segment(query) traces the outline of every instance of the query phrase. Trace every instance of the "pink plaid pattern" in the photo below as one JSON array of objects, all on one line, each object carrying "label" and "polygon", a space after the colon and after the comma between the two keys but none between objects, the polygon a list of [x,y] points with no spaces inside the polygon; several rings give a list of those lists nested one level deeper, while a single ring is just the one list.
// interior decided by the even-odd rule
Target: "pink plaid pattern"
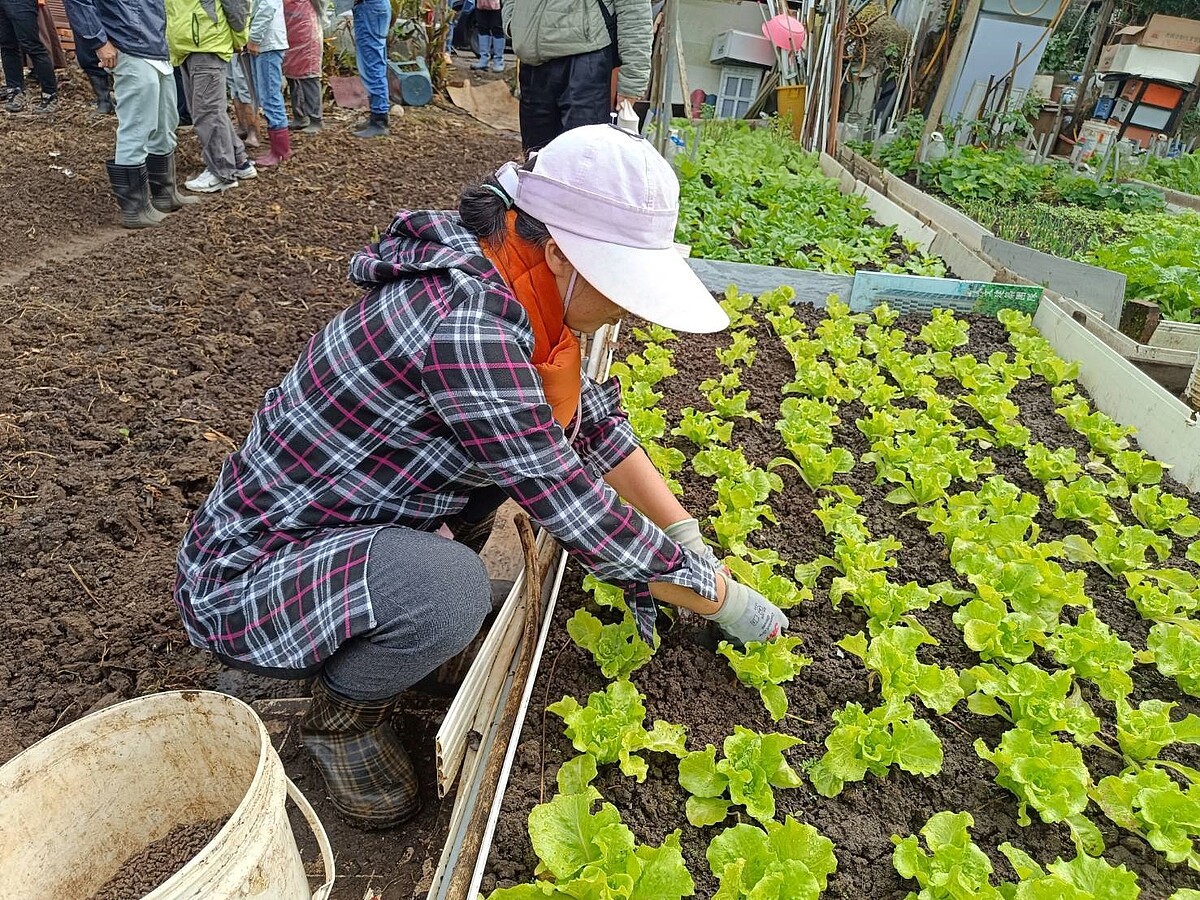
[{"label": "pink plaid pattern", "polygon": [[620,405],[616,380],[601,384],[584,378],[581,428],[572,445],[553,418],[531,359],[534,341],[527,315],[454,214],[412,211],[399,214],[381,241],[355,255],[349,274],[367,293],[315,335],[281,384],[268,390],[242,447],[227,458],[212,492],[194,516],[179,553],[175,597],[192,644],[263,667],[306,668],[324,661],[345,639],[376,626],[365,577],[371,540],[380,528],[399,525],[430,531],[463,509],[471,490],[493,483],[500,486],[598,577],[625,587],[645,632],[654,623],[644,584],[663,579],[715,596],[714,569],[619,500],[601,477],[638,446]]}]

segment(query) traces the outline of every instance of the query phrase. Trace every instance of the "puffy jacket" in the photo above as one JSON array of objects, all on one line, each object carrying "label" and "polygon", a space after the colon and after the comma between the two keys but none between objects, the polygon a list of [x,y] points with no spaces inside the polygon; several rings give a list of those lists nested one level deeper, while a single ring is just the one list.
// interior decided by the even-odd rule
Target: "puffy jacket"
[{"label": "puffy jacket", "polygon": [[551,60],[602,49],[612,43],[599,3],[605,3],[607,8],[615,13],[618,33],[618,49],[622,64],[618,84],[618,94],[639,97],[644,94],[649,84],[652,35],[651,0],[504,0],[503,9],[504,26],[512,38],[514,52],[525,65],[539,65]]},{"label": "puffy jacket", "polygon": [[289,46],[283,4],[283,0],[252,0],[252,10],[249,29],[249,40],[257,45],[260,51],[288,50]]},{"label": "puffy jacket", "polygon": [[247,42],[246,0],[166,0],[167,22],[167,38],[172,64],[177,66],[188,56],[194,53],[212,53],[227,61]]},{"label": "puffy jacket", "polygon": [[65,0],[65,8],[75,35],[93,51],[109,41],[121,52],[138,58],[166,61],[169,56],[166,35],[166,14],[164,0]]}]

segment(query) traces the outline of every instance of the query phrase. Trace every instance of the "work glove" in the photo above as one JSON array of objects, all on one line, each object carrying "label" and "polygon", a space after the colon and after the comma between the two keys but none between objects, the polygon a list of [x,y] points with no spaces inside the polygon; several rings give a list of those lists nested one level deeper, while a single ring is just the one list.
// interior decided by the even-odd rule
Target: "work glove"
[{"label": "work glove", "polygon": [[756,591],[727,577],[725,602],[716,613],[703,617],[714,622],[732,640],[742,644],[757,641],[773,640],[790,624],[784,613]]},{"label": "work glove", "polygon": [[672,524],[664,529],[664,533],[675,542],[698,554],[712,563],[715,569],[721,571],[723,567],[712,549],[703,539],[698,521],[694,518],[688,518]]}]

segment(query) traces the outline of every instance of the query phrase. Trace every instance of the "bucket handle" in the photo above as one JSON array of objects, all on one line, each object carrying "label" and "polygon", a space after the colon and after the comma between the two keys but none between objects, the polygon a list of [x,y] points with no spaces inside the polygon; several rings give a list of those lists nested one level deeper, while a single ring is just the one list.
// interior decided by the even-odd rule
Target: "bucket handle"
[{"label": "bucket handle", "polygon": [[312,900],[327,900],[332,890],[335,879],[335,862],[332,848],[325,830],[311,804],[290,778],[284,777],[288,796],[300,810],[309,825],[320,848],[326,877],[325,883],[312,894]]}]

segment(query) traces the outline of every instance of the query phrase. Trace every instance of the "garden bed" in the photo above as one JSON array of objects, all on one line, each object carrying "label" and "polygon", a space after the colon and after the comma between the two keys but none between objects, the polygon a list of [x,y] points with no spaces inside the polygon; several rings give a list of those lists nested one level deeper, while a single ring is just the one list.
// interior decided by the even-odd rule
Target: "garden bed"
[{"label": "garden bed", "polygon": [[[785,755],[802,777],[800,787],[775,789],[775,822],[791,815],[833,841],[837,864],[825,897],[899,899],[917,887],[894,869],[892,836],[913,836],[938,811],[969,812],[975,822],[970,834],[995,867],[994,883],[1015,881],[1019,875],[997,847],[1007,841],[1043,864],[1077,857],[1070,829],[1060,822],[1048,825],[1031,806],[1032,824],[1020,826],[1017,796],[995,782],[997,769],[975,751],[977,737],[993,749],[1011,725],[999,716],[978,714],[961,698],[942,716],[909,698],[940,743],[944,759],[938,773],[927,777],[892,767],[882,779],[870,774],[829,798],[814,790],[813,772],[834,724],[830,716],[852,702],[869,711],[881,705],[880,680],[838,642],[873,625],[851,591],[834,609],[829,598],[836,572],[826,569],[812,585],[812,595],[790,611],[791,632],[804,640],[800,650],[813,661],[783,688],[789,701],[787,715],[774,722],[756,691],[736,681],[727,661],[715,652],[718,638],[696,617],[684,615],[672,630],[660,629],[661,647],[630,679],[644,698],[646,727],[658,720],[685,726],[688,752],[721,745],[736,724],[764,734],[778,732],[803,740]],[[590,656],[565,633],[566,623],[577,609],[587,608],[609,622],[619,619],[578,588],[580,570],[564,586],[519,745],[483,885],[485,891],[528,881],[538,862],[525,824],[533,807],[554,797],[560,766],[577,755],[559,714],[542,710],[567,695],[584,704],[608,683]],[[762,469],[790,452],[775,426],[796,370],[790,354],[763,322],[761,308],[744,332],[757,338],[756,358],[718,361],[715,351],[729,351],[731,335],[693,336],[663,346],[677,348],[671,363],[679,370],[655,385],[667,423],[661,445],[691,458],[697,449],[689,440],[670,434],[686,406],[706,407],[699,383],[722,376],[732,362],[762,423],[735,416],[728,447],[741,449],[750,465]],[[887,502],[895,483],[877,484],[870,443],[855,423],[869,414],[860,398],[841,401],[829,444],[852,452],[855,464],[833,481],[863,498],[858,510],[875,540],[894,534],[900,545],[887,550],[887,579],[892,585],[949,586],[974,593],[967,568],[906,504]],[[689,793],[678,784],[679,762],[668,753],[643,752],[649,766],[644,784],[603,763],[594,784],[641,845],[657,847],[679,828],[682,855],[699,897],[713,897],[719,885],[704,857],[711,840],[735,821],[754,823],[741,807],[717,825],[693,826],[684,815]],[[783,559],[776,571],[790,581],[793,566],[837,554],[837,544],[813,512],[822,498],[832,504],[834,495],[827,487],[815,492],[785,464],[775,469],[783,480],[767,501],[779,523],[766,523],[746,539],[743,557],[771,547]],[[1142,897],[1160,900],[1180,888],[1200,889],[1200,874],[1182,864],[1172,865],[1141,836],[1116,826],[1092,800],[1084,811],[1103,835],[1106,862],[1137,874]],[[965,437],[966,429],[986,427],[972,408],[960,402],[953,409],[962,424],[962,445],[976,462],[991,458],[997,474],[1041,501],[1034,519],[1043,541],[1093,537],[1083,522],[1059,519],[1019,446],[985,447]],[[1048,383],[1035,374],[1013,386],[1009,395],[1021,412],[1000,425],[1029,428],[1029,441],[1071,450],[1085,463],[1092,445],[1058,413]],[[1085,590],[1097,617],[1131,645],[1132,652],[1145,652],[1151,625],[1126,597],[1124,586],[1096,564],[1060,559],[1063,573],[1084,572]],[[909,613],[936,642],[921,649],[920,661],[961,672],[981,663],[945,601]],[[1133,666],[1130,703],[1157,698],[1179,704],[1172,717],[1200,713],[1200,703],[1150,663]],[[994,320],[971,317],[968,343],[953,352],[981,359],[1014,352],[1004,327]],[[717,499],[712,480],[675,460],[685,506],[700,515]],[[1099,719],[1101,740],[1115,746],[1116,707],[1091,680],[1078,676],[1076,685]],[[1092,745],[1081,749],[1093,785],[1120,773],[1125,762]],[[1200,573],[1187,539],[1177,538],[1163,564],[1194,577]],[[908,335],[908,349],[918,354],[927,349],[914,339],[929,320],[904,317],[894,325]],[[1162,749],[1163,760],[1195,762],[1195,747],[1181,742]],[[1166,477],[1161,486],[1185,500],[1191,514],[1200,513],[1200,499]],[[955,378],[943,377],[929,396],[960,397],[966,392]],[[1030,661],[1047,672],[1061,669],[1039,639]],[[795,311],[813,334],[824,315],[803,305]],[[1125,524],[1134,522],[1128,500],[1113,496],[1110,506]],[[1085,610],[1066,605],[1060,619],[1069,629]],[[924,408],[925,400],[896,398],[894,408]],[[633,420],[652,435],[658,426],[635,411]],[[946,493],[980,488],[956,479]],[[643,349],[626,339],[625,352]]]}]

